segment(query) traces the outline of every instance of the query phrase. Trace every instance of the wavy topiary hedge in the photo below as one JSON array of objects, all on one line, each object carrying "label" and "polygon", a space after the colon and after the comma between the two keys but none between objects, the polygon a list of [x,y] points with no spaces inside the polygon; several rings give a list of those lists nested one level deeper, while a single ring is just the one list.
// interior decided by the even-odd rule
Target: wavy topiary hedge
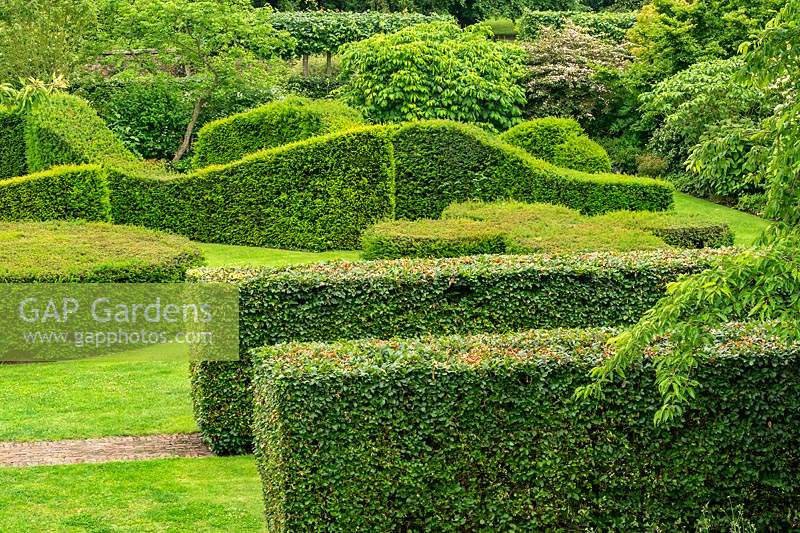
[{"label": "wavy topiary hedge", "polygon": [[375,222],[393,216],[394,171],[391,148],[383,128],[367,127],[307,140],[256,153],[226,166],[212,166],[187,176],[164,180],[114,173],[110,176],[113,218],[115,222],[138,225],[171,231],[201,241],[231,244],[317,250],[357,248],[362,230]]},{"label": "wavy topiary hedge", "polygon": [[366,230],[362,236],[363,258],[368,259],[393,259],[403,257],[453,257],[478,254],[581,253],[600,251],[617,251],[652,250],[673,246],[681,248],[699,248],[733,246],[733,235],[728,225],[714,222],[699,216],[680,216],[674,213],[629,212],[624,211],[589,217],[562,206],[513,202],[467,202],[448,206],[440,219],[398,220],[381,222]]},{"label": "wavy topiary hedge", "polygon": [[612,169],[611,160],[604,148],[587,137],[578,122],[570,118],[546,117],[527,121],[517,125],[503,133],[501,137],[504,141],[521,148],[533,156],[561,167],[593,173],[610,173]]},{"label": "wavy topiary hedge", "polygon": [[24,134],[24,121],[23,117],[12,109],[0,106],[0,180],[25,174],[27,171]]},{"label": "wavy topiary hedge", "polygon": [[195,169],[214,164],[225,164],[241,158],[248,154],[262,149],[275,147],[292,142],[351,128],[364,123],[361,113],[340,102],[331,100],[313,100],[298,98],[290,98],[285,100],[269,103],[254,109],[211,122],[200,129],[193,146],[195,154],[192,162]]},{"label": "wavy topiary hedge", "polygon": [[250,348],[290,341],[315,341],[372,337],[382,338],[454,333],[505,332],[531,328],[594,326],[633,323],[663,295],[665,285],[685,273],[699,272],[723,252],[706,250],[680,251],[665,250],[656,252],[555,257],[539,256],[487,256],[454,259],[332,263],[276,270],[202,269],[189,273],[192,281],[234,283],[240,294],[240,344],[242,360],[237,362],[203,362],[192,366],[192,395],[196,417],[204,439],[217,454],[246,453],[252,444],[251,419],[252,405]]},{"label": "wavy topiary hedge", "polygon": [[204,264],[200,250],[184,237],[169,235],[142,228],[127,227],[81,221],[53,221],[49,222],[0,222],[0,283],[65,282],[103,283],[118,282],[176,282],[184,280],[187,270]]},{"label": "wavy topiary hedge", "polygon": [[0,180],[0,220],[49,220],[82,219],[92,221],[111,221],[111,209],[106,171],[96,165],[54,167],[48,170],[4,180]]},{"label": "wavy topiary hedge", "polygon": [[609,384],[600,404],[575,402],[575,387],[587,383],[589,370],[606,356],[608,331],[554,330],[503,336],[429,338],[419,341],[370,341],[269,347],[256,351],[255,408],[256,455],[264,490],[267,526],[270,531],[676,531],[704,529],[727,532],[740,511],[742,522],[760,531],[787,531],[797,526],[800,496],[800,346],[783,344],[761,334],[734,329],[719,332],[719,344],[708,351],[693,376],[700,384],[682,419],[668,427],[654,427],[652,419],[662,400],[652,383],[653,369],[649,361],[627,373],[625,381]]},{"label": "wavy topiary hedge", "polygon": [[437,218],[450,203],[469,200],[514,199],[527,202],[538,202],[564,205],[589,215],[617,210],[664,210],[672,205],[673,186],[663,181],[612,174],[592,174],[554,166],[525,152],[476,127],[449,121],[423,121],[409,123],[396,129],[392,138],[397,169],[396,216],[405,219]]}]

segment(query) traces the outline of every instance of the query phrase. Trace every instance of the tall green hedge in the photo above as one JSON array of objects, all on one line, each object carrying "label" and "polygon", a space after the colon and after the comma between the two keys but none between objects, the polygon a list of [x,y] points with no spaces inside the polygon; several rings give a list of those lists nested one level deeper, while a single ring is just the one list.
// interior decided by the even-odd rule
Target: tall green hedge
[{"label": "tall green hedge", "polygon": [[502,332],[541,327],[599,326],[634,322],[662,296],[665,285],[682,274],[700,271],[722,252],[692,250],[554,257],[538,256],[486,256],[453,259],[381,261],[356,263],[333,263],[276,270],[206,269],[190,272],[191,281],[236,283],[240,293],[240,336],[242,360],[238,362],[203,362],[192,367],[192,392],[195,414],[204,438],[216,453],[240,453],[250,449],[252,400],[248,349],[288,341],[308,341],[453,333]]},{"label": "tall green hedge", "polygon": [[362,40],[378,33],[393,33],[407,26],[438,21],[453,21],[453,17],[448,15],[428,15],[412,12],[404,12],[388,13],[373,11],[356,12],[352,9],[345,9],[341,11],[288,11],[271,13],[268,18],[275,29],[288,31],[297,41],[295,51],[297,55],[310,55],[326,53],[334,53],[344,44]]},{"label": "tall green hedge", "polygon": [[12,109],[0,106],[0,179],[8,178],[18,176],[25,174],[27,170],[25,150],[24,131],[24,121],[23,117]]},{"label": "tall green hedge", "polygon": [[81,219],[93,221],[109,221],[111,212],[108,185],[105,172],[98,166],[94,165],[55,167],[49,170],[4,180],[0,180],[0,220],[48,220]]},{"label": "tall green hedge", "polygon": [[194,146],[195,155],[192,163],[196,169],[212,164],[223,164],[231,162],[262,149],[275,147],[292,142],[349,128],[364,123],[360,113],[340,102],[331,100],[311,100],[299,98],[292,98],[270,103],[254,109],[211,122],[199,130]]},{"label": "tall green hedge", "polygon": [[668,427],[653,427],[653,415],[661,403],[649,361],[627,373],[626,379],[607,385],[605,398],[598,404],[573,400],[575,388],[587,382],[589,369],[606,357],[608,332],[593,330],[536,331],[507,336],[427,338],[421,341],[365,341],[326,345],[285,345],[263,348],[256,353],[255,410],[256,455],[264,490],[269,531],[735,531],[734,525],[760,531],[788,531],[800,526],[800,345],[785,345],[763,335],[735,330],[720,332],[719,344],[708,351],[693,376],[700,384],[682,419]]},{"label": "tall green hedge", "polygon": [[118,223],[131,224],[171,231],[204,242],[316,250],[358,248],[361,232],[371,224],[393,216],[394,173],[391,146],[382,127],[365,127],[295,143],[256,153],[226,166],[212,166],[189,175],[165,180],[117,172],[110,173],[113,220]]},{"label": "tall green hedge", "polygon": [[528,40],[532,40],[537,37],[541,28],[545,26],[560,28],[568,21],[586,30],[593,35],[615,42],[621,42],[625,40],[626,33],[636,23],[636,12],[607,12],[553,11],[525,11],[518,22],[519,29],[518,38]]},{"label": "tall green hedge", "polygon": [[396,129],[393,138],[397,175],[396,218],[437,218],[449,203],[473,199],[490,200],[514,198],[523,201],[559,204],[579,210],[586,215],[618,210],[665,210],[672,204],[673,187],[664,181],[611,174],[591,174],[559,167],[534,158],[523,150],[510,145],[476,127],[449,121],[423,121],[409,123]]}]

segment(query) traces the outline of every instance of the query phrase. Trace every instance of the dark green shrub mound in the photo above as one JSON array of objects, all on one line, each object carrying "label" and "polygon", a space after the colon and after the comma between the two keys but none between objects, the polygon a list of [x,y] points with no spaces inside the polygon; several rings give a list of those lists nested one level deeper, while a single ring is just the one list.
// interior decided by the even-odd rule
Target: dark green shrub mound
[{"label": "dark green shrub mound", "polygon": [[448,121],[424,121],[408,123],[396,129],[393,138],[397,175],[396,218],[437,218],[450,203],[472,199],[491,200],[511,198],[528,202],[540,202],[565,205],[589,215],[617,210],[664,210],[672,204],[673,187],[664,181],[611,174],[591,174],[558,167],[534,158],[521,149],[510,145],[476,127]]},{"label": "dark green shrub mound", "polygon": [[98,166],[92,165],[69,167],[55,167],[49,170],[4,180],[0,180],[0,220],[40,220],[81,219],[95,221],[109,221],[111,213],[108,186],[105,172]]},{"label": "dark green shrub mound", "polygon": [[319,137],[256,153],[226,166],[213,166],[187,176],[164,180],[114,172],[110,175],[113,218],[115,222],[168,230],[204,242],[317,250],[357,248],[362,231],[376,222],[393,216],[394,171],[390,145],[383,127],[366,127],[323,137]]},{"label": "dark green shrub mound", "polygon": [[800,496],[800,347],[736,330],[722,332],[720,343],[706,354],[693,376],[700,384],[682,419],[670,427],[653,427],[653,415],[661,403],[649,361],[627,374],[625,382],[608,384],[601,404],[575,402],[575,387],[586,383],[588,371],[606,355],[608,331],[557,330],[498,336],[429,338],[421,341],[368,341],[327,345],[286,345],[263,348],[256,353],[255,406],[256,455],[265,494],[267,528],[271,531],[671,531],[696,530],[700,525],[717,532],[731,528],[731,509],[743,508],[742,518],[761,531],[787,531],[797,526]]},{"label": "dark green shrub mound", "polygon": [[18,176],[25,174],[27,170],[24,134],[24,121],[22,116],[11,109],[0,106],[0,179],[8,178]]},{"label": "dark green shrub mound", "polygon": [[415,221],[402,220],[381,222],[367,230],[361,239],[364,259],[392,259],[402,257],[456,257],[466,255],[511,253],[516,254],[543,253],[555,254],[606,251],[654,250],[671,246],[686,248],[720,247],[733,245],[733,235],[728,225],[713,222],[698,216],[683,216],[672,213],[628,212],[617,212],[591,217],[582,216],[579,212],[565,207],[545,204],[526,204],[518,202],[464,202],[450,205],[443,213],[441,220],[420,219]]},{"label": "dark green shrub mound", "polygon": [[32,107],[25,120],[25,137],[28,171],[33,172],[48,169],[56,165],[85,164],[91,163],[100,165],[128,168],[137,165],[138,160],[113,133],[85,100],[75,96],[59,93],[40,100]]},{"label": "dark green shrub mound", "polygon": [[568,11],[525,11],[518,22],[519,30],[519,39],[532,40],[536,38],[543,27],[562,28],[567,21],[587,30],[592,35],[618,43],[624,41],[626,33],[636,22],[636,12],[590,12]]},{"label": "dark green shrub mound", "polygon": [[389,221],[380,223],[368,229],[362,236],[362,258],[367,259],[395,259],[405,257],[455,257],[485,254],[503,254],[506,250],[506,235],[497,229],[480,222],[462,219],[454,220],[433,220],[421,219],[414,221]]},{"label": "dark green shrub mound", "polygon": [[603,147],[587,137],[578,122],[569,118],[545,117],[524,122],[510,129],[500,136],[506,142],[521,148],[533,156],[561,167],[593,173],[611,173],[611,160]]},{"label": "dark green shrub mound", "polygon": [[542,327],[568,327],[608,325],[634,322],[663,295],[665,285],[685,273],[699,272],[723,251],[663,251],[628,254],[595,254],[571,257],[523,256],[482,256],[475,258],[388,261],[353,263],[333,263],[276,270],[206,269],[191,272],[191,280],[236,283],[240,292],[240,336],[242,360],[234,363],[204,362],[192,368],[192,393],[196,418],[204,438],[216,453],[239,453],[249,450],[252,440],[250,420],[252,404],[248,350],[264,345],[290,341],[311,341],[456,333],[503,332]]},{"label": "dark green shrub mound", "polygon": [[0,222],[0,283],[56,282],[175,282],[183,280],[187,269],[203,264],[201,252],[185,238],[144,229],[78,221],[60,222]]},{"label": "dark green shrub mound", "polygon": [[230,116],[207,124],[198,133],[194,146],[195,155],[193,161],[193,167],[198,168],[213,164],[225,164],[262,149],[275,147],[292,142],[349,128],[364,122],[360,113],[340,102],[329,100],[311,100],[299,98],[292,98],[267,104],[252,110]]}]

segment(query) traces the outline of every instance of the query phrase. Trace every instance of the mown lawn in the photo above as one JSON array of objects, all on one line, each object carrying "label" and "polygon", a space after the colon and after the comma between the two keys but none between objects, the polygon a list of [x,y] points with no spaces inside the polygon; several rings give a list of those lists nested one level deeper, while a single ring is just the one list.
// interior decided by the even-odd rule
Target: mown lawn
[{"label": "mown lawn", "polygon": [[675,192],[675,210],[679,213],[701,213],[711,219],[729,224],[735,236],[735,245],[740,246],[750,246],[769,224],[766,220],[749,214],[685,194]]},{"label": "mown lawn", "polygon": [[312,252],[228,245],[199,243],[198,244],[206,258],[208,266],[212,267],[231,266],[256,266],[281,267],[296,264],[301,264],[340,259],[355,261],[360,259],[361,251],[344,251]]},{"label": "mown lawn", "polygon": [[39,531],[85,531],[94,532],[131,531],[188,531],[195,532],[218,531],[255,532],[264,530],[261,490],[253,456],[236,457],[156,460],[151,461],[24,468],[0,468],[0,531],[5,533]]}]

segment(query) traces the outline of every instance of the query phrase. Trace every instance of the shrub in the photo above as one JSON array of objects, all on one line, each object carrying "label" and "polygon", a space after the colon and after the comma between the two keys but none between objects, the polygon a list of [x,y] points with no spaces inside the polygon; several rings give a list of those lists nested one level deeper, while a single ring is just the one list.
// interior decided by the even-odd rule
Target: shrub
[{"label": "shrub", "polygon": [[636,157],[637,171],[637,175],[652,177],[658,177],[667,173],[669,165],[666,159],[651,153],[644,153]]},{"label": "shrub", "polygon": [[203,264],[202,254],[188,239],[144,229],[78,221],[54,222],[0,222],[0,283],[62,282],[106,283],[115,282],[177,282],[183,280],[187,270]]},{"label": "shrub", "polygon": [[681,216],[671,213],[646,213],[618,212],[587,218],[576,211],[560,206],[506,202],[492,203],[469,202],[450,205],[442,214],[442,220],[395,221],[380,223],[366,231],[362,240],[365,259],[389,259],[401,257],[453,257],[464,255],[510,253],[517,254],[540,253],[556,254],[607,251],[621,252],[665,248],[672,246],[687,248],[721,247],[733,245],[733,234],[727,225],[707,220],[699,216]]},{"label": "shrub", "polygon": [[240,293],[240,362],[202,362],[192,366],[192,392],[195,414],[204,439],[216,453],[239,453],[250,450],[252,401],[249,349],[292,340],[307,341],[456,333],[503,332],[540,327],[586,327],[634,322],[663,295],[664,287],[680,275],[702,270],[723,251],[666,251],[626,254],[594,254],[573,257],[519,256],[424,260],[404,260],[355,263],[330,263],[276,270],[204,269],[191,272],[191,281],[235,283]]},{"label": "shrub", "polygon": [[350,44],[342,49],[341,61],[342,95],[348,103],[362,110],[366,118],[373,122],[392,123],[421,119],[449,119],[469,123],[486,124],[501,130],[510,127],[520,118],[525,94],[518,83],[524,75],[522,52],[516,47],[490,39],[491,30],[485,25],[473,26],[463,30],[453,23],[439,22],[410,27],[389,35],[379,34],[360,42]]},{"label": "shrub", "polygon": [[557,167],[533,158],[528,154],[473,126],[444,121],[426,121],[406,124],[398,128],[392,136],[397,170],[396,218],[437,218],[449,203],[473,199],[492,200],[511,198],[528,202],[541,202],[564,205],[579,210],[587,215],[622,209],[635,210],[664,210],[672,204],[672,187],[664,182],[643,178],[606,174],[590,174]]},{"label": "shrub", "polygon": [[505,235],[502,231],[476,221],[462,219],[454,220],[430,220],[422,219],[415,221],[390,221],[377,224],[366,231],[362,236],[362,258],[367,259],[395,259],[405,257],[455,257],[485,254],[500,254],[506,251]]},{"label": "shrub", "polygon": [[622,42],[625,38],[626,32],[636,23],[636,13],[598,12],[600,13],[573,11],[526,11],[518,22],[519,30],[519,38],[527,40],[532,40],[537,38],[541,29],[545,27],[561,28],[568,22],[585,29],[592,35],[617,43]]},{"label": "shrub", "polygon": [[575,388],[588,382],[588,371],[607,356],[609,332],[593,330],[536,331],[505,336],[427,338],[419,341],[377,340],[331,344],[289,344],[256,351],[255,410],[256,456],[265,495],[267,526],[271,531],[344,531],[675,530],[694,530],[701,518],[715,530],[721,530],[731,508],[741,505],[759,530],[787,530],[795,527],[800,505],[800,387],[800,351],[797,344],[782,343],[753,331],[735,329],[717,332],[719,344],[707,351],[693,374],[700,386],[681,419],[668,427],[653,427],[653,414],[660,405],[660,396],[652,385],[653,364],[648,361],[626,372],[624,384],[607,388],[601,405],[574,401]]},{"label": "shrub", "polygon": [[393,215],[394,170],[391,147],[382,127],[366,127],[315,138],[256,153],[224,166],[212,166],[190,175],[165,179],[115,172],[110,172],[113,219],[116,223],[132,224],[170,231],[204,242],[317,250],[357,248],[361,232],[370,225]]},{"label": "shrub", "polygon": [[105,173],[100,167],[93,165],[71,167],[55,167],[49,170],[4,180],[0,180],[0,220],[48,220],[81,219],[95,221],[110,221],[110,203],[108,187]]},{"label": "shrub", "polygon": [[585,136],[581,135],[570,138],[568,141],[555,146],[552,163],[560,167],[576,169],[591,173],[611,173],[612,167],[610,158],[602,146]]},{"label": "shrub", "polygon": [[9,108],[0,107],[0,180],[25,174],[27,167],[26,168],[24,133],[24,121],[22,116]]},{"label": "shrub", "polygon": [[546,27],[541,29],[535,41],[520,43],[526,53],[526,75],[523,82],[526,93],[525,116],[532,117],[565,116],[574,118],[591,130],[603,129],[613,116],[617,98],[617,92],[614,80],[619,78],[622,70],[629,63],[629,57],[623,46],[594,36],[584,29],[568,22],[560,29]]},{"label": "shrub", "polygon": [[604,172],[611,173],[611,161],[604,148],[591,140],[583,134],[583,130],[576,120],[568,118],[547,117],[528,121],[518,125],[502,134],[501,138],[510,144],[520,147],[533,156],[561,167],[595,173]]},{"label": "shrub", "polygon": [[268,104],[252,110],[230,116],[207,124],[198,133],[198,138],[194,145],[195,154],[193,164],[196,169],[211,164],[225,164],[241,158],[245,155],[266,148],[271,148],[292,142],[341,130],[360,124],[363,120],[358,112],[337,101],[322,100],[316,101],[297,98],[292,98]]}]

